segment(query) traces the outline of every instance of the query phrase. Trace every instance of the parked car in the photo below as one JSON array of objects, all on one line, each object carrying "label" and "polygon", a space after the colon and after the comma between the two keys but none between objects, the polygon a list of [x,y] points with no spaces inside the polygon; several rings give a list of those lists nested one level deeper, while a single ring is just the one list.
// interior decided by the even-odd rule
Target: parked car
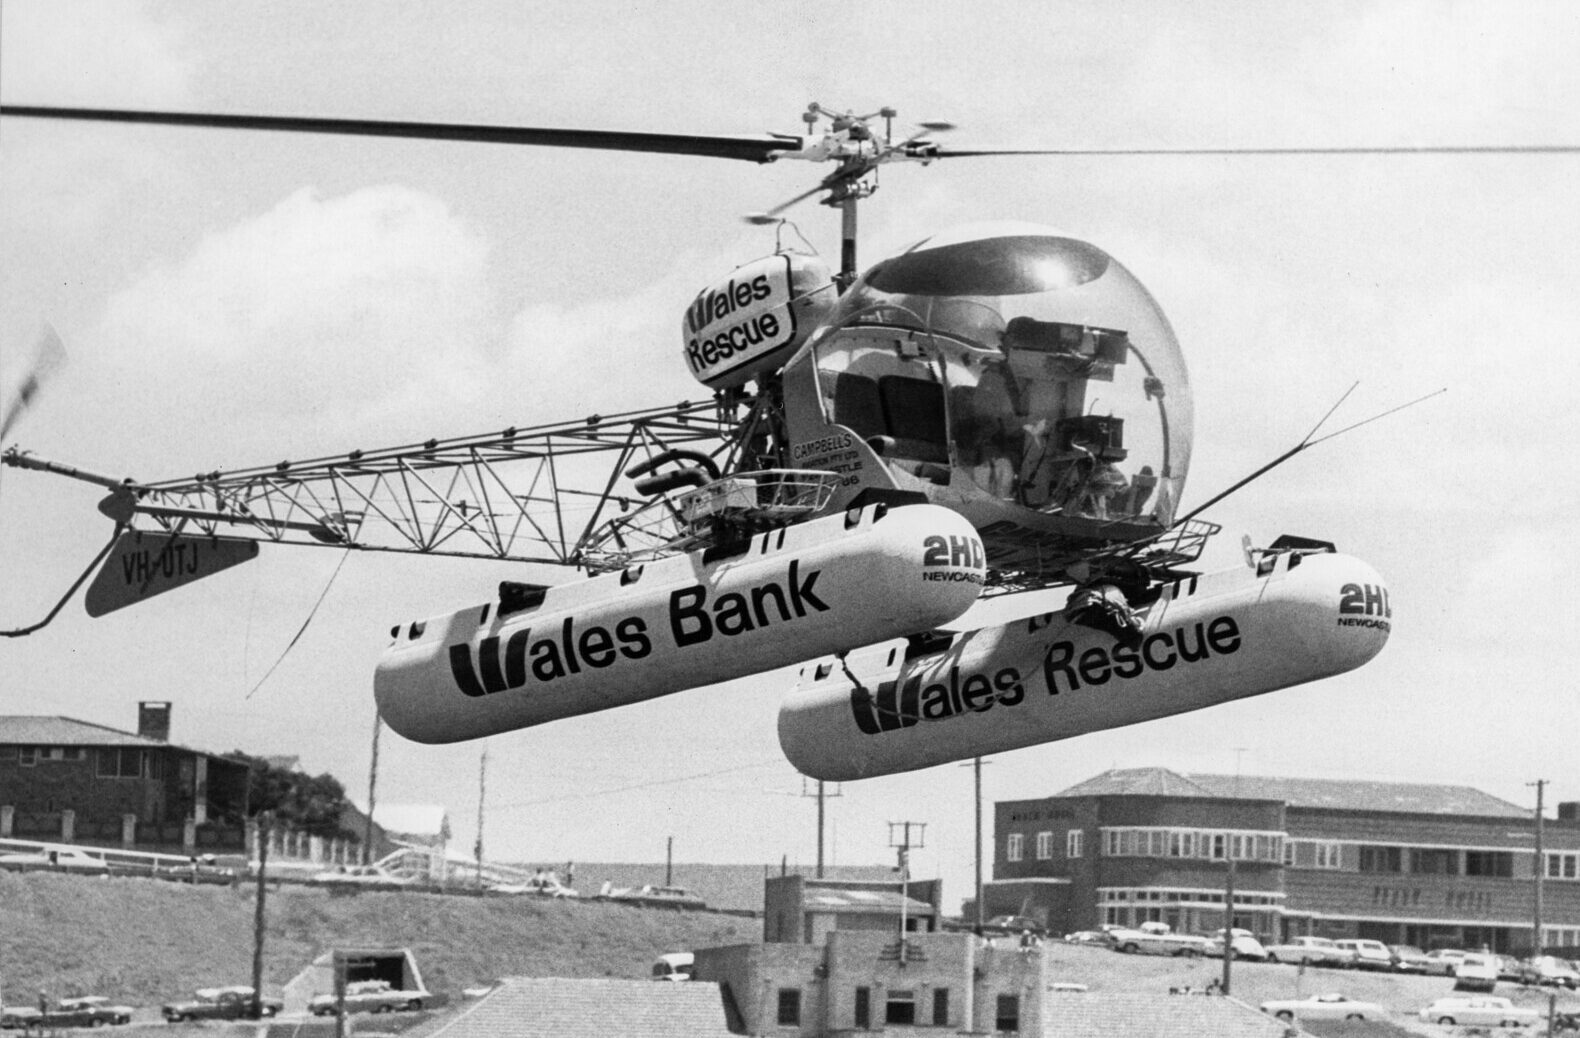
[{"label": "parked car", "polygon": [[692,980],[694,976],[694,954],[689,952],[664,953],[656,959],[651,970],[652,979],[656,981],[683,982]]},{"label": "parked car", "polygon": [[1396,944],[1388,946],[1393,959],[1393,967],[1395,971],[1405,973],[1424,974],[1428,972],[1431,961],[1421,949],[1413,945]]},{"label": "parked car", "polygon": [[1498,957],[1490,954],[1474,953],[1466,953],[1455,968],[1454,991],[1490,992],[1495,989],[1499,973]]},{"label": "parked car", "polygon": [[62,847],[44,847],[34,851],[0,854],[0,868],[22,871],[37,870],[59,870],[83,873],[107,874],[110,870],[104,859],[90,854],[78,848]]},{"label": "parked car", "polygon": [[1339,947],[1332,939],[1315,936],[1296,936],[1286,943],[1265,946],[1269,962],[1300,963],[1330,967],[1348,967],[1353,961],[1352,953]]},{"label": "parked car", "polygon": [[82,996],[58,1000],[57,1004],[42,1014],[41,1021],[45,1027],[94,1027],[107,1024],[122,1025],[130,1023],[135,1008],[127,1005],[114,1003],[106,996]]},{"label": "parked car", "polygon": [[983,933],[991,935],[1010,935],[1017,936],[1027,931],[1039,937],[1045,935],[1045,927],[1033,918],[1019,915],[999,915],[986,920],[982,927]]},{"label": "parked car", "polygon": [[[211,1019],[242,1019],[250,1016],[254,992],[253,987],[242,985],[198,989],[193,999],[168,1002],[160,1008],[167,1022],[175,1023],[188,1020]],[[271,1017],[283,1010],[283,1003],[279,999],[263,998],[260,1008],[263,1017]]]},{"label": "parked car", "polygon": [[1064,941],[1071,944],[1094,945],[1109,947],[1113,944],[1111,932],[1102,930],[1083,930],[1064,935]]},{"label": "parked car", "polygon": [[1149,921],[1141,923],[1136,929],[1118,929],[1110,931],[1115,951],[1131,954],[1155,954],[1192,957],[1206,954],[1210,943],[1209,939],[1197,935],[1174,933],[1168,925],[1161,922]]},{"label": "parked car", "polygon": [[[1259,962],[1267,961],[1268,954],[1265,948],[1251,931],[1237,928],[1233,932],[1232,948],[1236,959]],[[1222,958],[1224,953],[1224,930],[1220,928],[1209,935],[1209,944],[1205,951],[1206,955],[1217,958]]]},{"label": "parked car", "polygon": [[1337,946],[1351,953],[1353,968],[1377,971],[1392,971],[1394,967],[1394,957],[1388,947],[1380,941],[1365,939],[1342,939],[1334,942]]},{"label": "parked car", "polygon": [[1568,988],[1572,990],[1580,987],[1580,974],[1566,960],[1553,956],[1536,956],[1521,965],[1518,978],[1521,983]]},{"label": "parked car", "polygon": [[389,872],[377,863],[365,865],[344,865],[332,870],[325,870],[310,876],[309,883],[341,889],[364,889],[393,890],[416,886],[418,881],[410,877]]},{"label": "parked car", "polygon": [[496,883],[488,885],[485,890],[487,894],[540,896],[559,899],[579,897],[579,892],[561,883],[557,876],[550,874],[532,876],[518,883]]},{"label": "parked car", "polygon": [[24,1029],[35,1023],[41,1014],[37,1007],[15,1005],[0,1008],[0,1028],[7,1029]]},{"label": "parked car", "polygon": [[1467,953],[1459,949],[1435,949],[1426,954],[1428,965],[1426,972],[1433,975],[1452,976],[1459,963]]},{"label": "parked car", "polygon": [[1524,963],[1520,960],[1508,955],[1498,955],[1498,977],[1499,981],[1520,982],[1523,975]]},{"label": "parked car", "polygon": [[1422,1022],[1450,1026],[1456,1025],[1505,1027],[1514,1026],[1533,1026],[1541,1017],[1537,1010],[1513,1006],[1508,998],[1492,996],[1441,998],[1419,1011],[1418,1016]]},{"label": "parked car", "polygon": [[[430,996],[427,991],[412,991],[394,988],[389,982],[381,980],[347,982],[344,1000],[345,1012],[349,1014],[362,1012],[379,1013],[396,1011],[419,1010]],[[314,1016],[335,1016],[339,1001],[333,993],[316,995],[309,1002],[308,1009]]]},{"label": "parked car", "polygon": [[1379,1004],[1351,999],[1342,993],[1315,994],[1303,999],[1274,1000],[1262,1003],[1259,1008],[1264,1012],[1284,1020],[1303,1019],[1307,1020],[1328,1019],[1381,1019],[1387,1016],[1387,1010]]},{"label": "parked car", "polygon": [[599,897],[617,902],[642,906],[689,910],[699,910],[707,908],[703,898],[682,887],[674,886],[644,885],[636,888],[616,889],[605,883],[605,888],[600,892]]}]

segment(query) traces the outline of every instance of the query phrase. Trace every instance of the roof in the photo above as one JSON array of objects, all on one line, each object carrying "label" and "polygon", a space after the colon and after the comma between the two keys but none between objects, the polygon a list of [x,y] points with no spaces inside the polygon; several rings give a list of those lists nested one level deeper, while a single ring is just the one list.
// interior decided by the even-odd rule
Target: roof
[{"label": "roof", "polygon": [[1531,818],[1529,810],[1468,786],[1371,781],[1198,774],[1185,775],[1164,768],[1113,769],[1055,794],[1059,797],[1117,796],[1136,795],[1246,799],[1281,801],[1291,808],[1517,818]]},{"label": "roof", "polygon": [[0,743],[72,746],[119,746],[162,747],[170,745],[161,741],[101,725],[61,716],[0,715]]},{"label": "roof", "polygon": [[[700,896],[710,909],[725,911],[748,911],[761,914],[764,909],[764,881],[787,872],[804,875],[810,880],[815,870],[810,867],[785,866],[778,862],[771,864],[710,864],[676,863],[668,867],[675,885],[681,886]],[[574,862],[573,881],[568,884],[586,895],[598,891],[606,881],[616,888],[665,883],[666,863],[616,863]],[[894,881],[896,875],[891,865],[829,866],[823,871],[828,879],[862,881]],[[555,870],[563,882],[566,862],[525,862],[528,869],[543,865]]]},{"label": "roof", "polygon": [[430,1038],[572,1038],[579,1036],[641,1035],[650,1038],[731,1038],[718,984],[705,982],[659,983],[646,980],[543,978],[506,978],[491,992],[447,1024],[427,1033]]},{"label": "roof", "polygon": [[1046,994],[1043,1013],[1045,1038],[1109,1038],[1118,1034],[1130,1038],[1198,1038],[1206,1034],[1221,1038],[1281,1038],[1289,1031],[1289,1025],[1264,1014],[1235,998],[1191,995],[1176,996],[1127,992],[1067,992],[1051,991]]},{"label": "roof", "polygon": [[1082,797],[1119,795],[1189,797],[1218,796],[1183,775],[1165,768],[1154,767],[1134,769],[1112,769],[1058,793],[1057,797]]},{"label": "roof", "polygon": [[14,715],[0,715],[0,744],[43,745],[70,747],[137,747],[181,750],[206,757],[231,760],[229,756],[206,752],[98,724],[62,716]]},{"label": "roof", "polygon": [[898,914],[903,906],[908,914],[924,915],[935,914],[936,910],[930,903],[907,897],[894,890],[868,890],[821,887],[809,883],[805,890],[805,904],[810,908],[851,912],[879,912],[889,914]]}]

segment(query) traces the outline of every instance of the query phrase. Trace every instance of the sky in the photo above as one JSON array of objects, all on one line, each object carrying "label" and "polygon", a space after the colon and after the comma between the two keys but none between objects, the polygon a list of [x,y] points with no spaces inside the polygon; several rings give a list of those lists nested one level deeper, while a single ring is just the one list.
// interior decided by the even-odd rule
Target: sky
[{"label": "sky", "polygon": [[[1431,400],[1311,449],[1210,510],[1222,527],[1203,568],[1239,565],[1241,536],[1263,545],[1285,532],[1332,540],[1386,577],[1395,611],[1392,641],[1373,663],[1344,676],[1182,716],[989,758],[981,780],[986,801],[1047,796],[1111,767],[1468,784],[1522,805],[1546,778],[1548,803],[1580,797],[1575,771],[1577,594],[1563,559],[1579,503],[1571,452],[1580,446],[1580,155],[1525,154],[1379,157],[991,158],[889,168],[861,213],[864,265],[939,229],[982,219],[1033,220],[1095,242],[1135,272],[1165,310],[1186,353],[1197,413],[1187,510],[1296,444],[1356,382],[1329,431],[1443,388]],[[38,456],[109,475],[154,480],[702,398],[680,359],[680,316],[698,289],[774,248],[774,233],[740,220],[809,188],[822,169],[664,156],[5,119],[0,122],[0,394],[15,391],[47,321],[70,356],[7,438]],[[798,133],[807,103],[955,122],[954,146],[1177,147],[1580,145],[1580,7],[1557,3],[863,3],[272,3],[0,2],[0,97],[4,102],[717,134]],[[544,579],[500,563],[266,547],[258,561],[96,621],[73,600],[45,630],[0,644],[0,713],[54,714],[133,729],[138,700],[172,701],[174,741],[206,750],[292,755],[366,797],[373,725],[372,672],[392,624],[489,600],[499,579]],[[490,739],[484,787],[480,743],[437,747],[381,738],[378,800],[444,804],[461,848],[473,846],[481,792],[487,856],[527,862],[662,861],[672,837],[675,861],[814,863],[816,802],[777,748],[776,707],[795,676],[786,670]],[[830,789],[827,856],[838,865],[893,861],[889,822],[926,822],[912,874],[943,877],[948,908],[972,888],[973,782],[970,766],[952,765]],[[41,619],[110,535],[93,486],[9,468],[0,472],[0,628]],[[807,203],[790,214],[811,246],[838,257],[835,213]]]}]

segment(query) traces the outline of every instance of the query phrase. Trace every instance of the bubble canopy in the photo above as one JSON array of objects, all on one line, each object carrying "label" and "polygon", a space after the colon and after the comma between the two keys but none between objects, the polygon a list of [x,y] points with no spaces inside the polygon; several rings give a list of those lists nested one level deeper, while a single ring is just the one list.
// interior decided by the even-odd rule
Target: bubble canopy
[{"label": "bubble canopy", "polygon": [[938,470],[946,466],[948,486],[963,496],[983,496],[1049,514],[1100,520],[1126,519],[1171,525],[1189,463],[1192,405],[1183,357],[1171,327],[1146,288],[1116,260],[1092,244],[1038,225],[971,225],[931,237],[872,267],[845,294],[833,319],[811,345],[825,416],[872,443],[891,470],[939,484]]}]

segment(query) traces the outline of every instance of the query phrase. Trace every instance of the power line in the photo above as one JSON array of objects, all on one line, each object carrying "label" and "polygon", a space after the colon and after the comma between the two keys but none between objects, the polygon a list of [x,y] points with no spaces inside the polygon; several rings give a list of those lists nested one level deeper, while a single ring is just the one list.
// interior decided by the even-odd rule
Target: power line
[{"label": "power line", "polygon": [[576,800],[581,800],[671,785],[750,770],[778,766],[776,762],[759,762],[705,772],[599,790],[541,798],[496,806],[494,810],[506,810],[530,807]]}]

